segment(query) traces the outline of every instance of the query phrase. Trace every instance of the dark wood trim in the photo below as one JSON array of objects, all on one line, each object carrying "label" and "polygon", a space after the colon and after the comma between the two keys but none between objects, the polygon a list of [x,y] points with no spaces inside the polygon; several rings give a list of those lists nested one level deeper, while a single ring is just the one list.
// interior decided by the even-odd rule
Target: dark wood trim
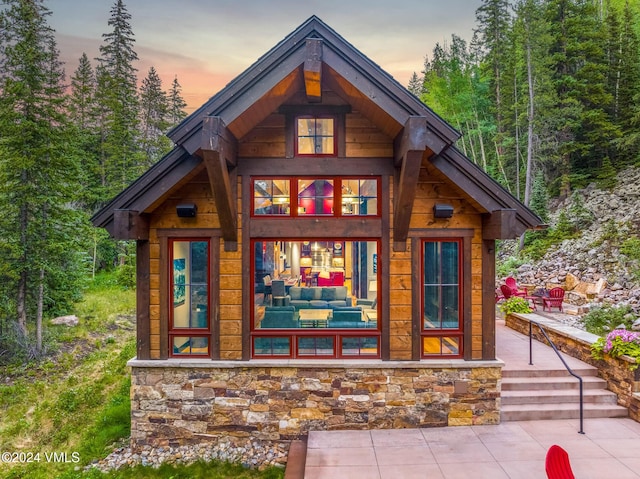
[{"label": "dark wood trim", "polygon": [[305,89],[308,101],[312,103],[318,103],[322,101],[322,52],[323,40],[315,38],[308,38],[305,45],[306,53],[303,70],[304,76]]},{"label": "dark wood trim", "polygon": [[421,262],[422,254],[420,237],[411,237],[411,252],[412,274],[411,274],[412,288],[412,360],[417,361],[421,359],[422,325],[421,297],[422,293]]},{"label": "dark wood trim", "polygon": [[160,248],[159,294],[160,308],[160,336],[159,340],[160,354],[160,359],[167,359],[169,356],[169,340],[168,336],[169,326],[169,263],[169,249],[168,245],[169,241],[167,236],[159,236]]},{"label": "dark wood trim", "polygon": [[494,360],[496,356],[495,296],[495,240],[483,240],[482,245],[482,345],[482,360]]},{"label": "dark wood trim", "polygon": [[241,176],[247,175],[262,176],[266,174],[280,176],[335,176],[336,172],[341,176],[355,176],[363,178],[370,176],[394,175],[395,172],[391,158],[346,158],[342,157],[334,158],[317,158],[300,157],[296,158],[242,158],[237,169],[237,174]]},{"label": "dark wood trim", "polygon": [[[252,260],[251,225],[254,221],[250,216],[253,206],[251,201],[247,200],[242,202],[243,206],[242,217],[242,229],[243,233],[242,250],[242,313],[242,360],[247,361],[251,359],[251,319],[253,314],[251,310],[254,306],[254,302],[251,296],[253,278],[251,274],[252,269],[251,260]],[[241,196],[248,199],[252,197],[252,185],[249,178],[243,178]]]},{"label": "dark wood trim", "polygon": [[197,238],[201,237],[205,238],[209,237],[213,238],[222,236],[222,230],[217,228],[161,228],[156,230],[156,236],[159,238],[166,238],[170,237],[177,238]]},{"label": "dark wood trim", "polygon": [[277,219],[271,218],[265,219],[253,217],[251,221],[249,234],[251,238],[293,238],[302,237],[325,238],[381,238],[383,229],[381,218],[371,217],[348,218],[344,217],[336,218],[332,217],[302,218],[298,217],[294,220],[289,218]]},{"label": "dark wood trim", "polygon": [[467,237],[472,238],[475,234],[475,230],[471,228],[444,229],[430,229],[426,228],[424,229],[411,229],[409,233],[409,237],[427,238],[425,237],[434,238],[454,238]]},{"label": "dark wood trim", "polygon": [[140,214],[140,212],[126,209],[117,209],[113,211],[113,223],[112,238],[122,240],[149,240],[149,219],[148,215]]},{"label": "dark wood trim", "polygon": [[[378,262],[379,271],[378,278],[378,283],[380,286],[378,306],[378,311],[381,316],[380,320],[381,334],[380,345],[381,351],[381,359],[387,361],[391,359],[390,342],[390,283],[389,279],[391,250],[390,245],[390,208],[389,201],[381,201],[381,231],[380,252]],[[389,198],[390,184],[390,177],[385,175],[381,179],[381,184],[382,198]]]},{"label": "dark wood trim", "polygon": [[202,143],[199,152],[204,160],[217,209],[219,219],[225,242],[225,251],[236,251],[238,238],[235,186],[227,166],[236,164],[236,153],[235,142],[229,139],[234,137],[227,129],[222,120],[217,117],[208,117],[203,120],[202,137]]},{"label": "dark wood trim", "polygon": [[136,355],[137,359],[147,360],[151,358],[150,353],[150,281],[150,244],[148,240],[138,240],[136,243],[136,339]]},{"label": "dark wood trim", "polygon": [[510,236],[517,230],[516,225],[516,209],[499,209],[489,214],[483,215],[483,239],[486,240],[505,239],[509,238],[514,239],[518,236]]},{"label": "dark wood trim", "polygon": [[209,257],[210,269],[209,284],[211,307],[209,311],[210,337],[210,353],[211,359],[216,360],[220,359],[220,286],[219,282],[220,276],[220,236],[210,237],[210,259]]},{"label": "dark wood trim", "polygon": [[463,249],[461,258],[463,269],[463,356],[464,360],[469,361],[473,358],[472,342],[473,334],[472,309],[472,238],[468,236],[462,238],[462,245]]},{"label": "dark wood trim", "polygon": [[418,151],[413,151],[406,154],[403,159],[402,166],[398,172],[397,170],[398,184],[397,190],[394,193],[394,250],[397,243],[401,251],[404,251],[403,247],[407,240],[414,199],[416,195],[418,184],[420,167],[422,160],[422,152]]}]

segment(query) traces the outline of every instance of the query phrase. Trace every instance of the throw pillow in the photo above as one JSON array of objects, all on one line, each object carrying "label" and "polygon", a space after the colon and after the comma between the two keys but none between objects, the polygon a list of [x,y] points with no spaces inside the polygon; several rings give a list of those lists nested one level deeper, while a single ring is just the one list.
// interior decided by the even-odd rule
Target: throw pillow
[{"label": "throw pillow", "polygon": [[301,290],[301,299],[309,301],[314,299],[314,291],[309,288],[305,288]]},{"label": "throw pillow", "polygon": [[334,301],[336,297],[336,292],[334,288],[323,288],[322,291],[321,296],[321,300],[328,301]]}]

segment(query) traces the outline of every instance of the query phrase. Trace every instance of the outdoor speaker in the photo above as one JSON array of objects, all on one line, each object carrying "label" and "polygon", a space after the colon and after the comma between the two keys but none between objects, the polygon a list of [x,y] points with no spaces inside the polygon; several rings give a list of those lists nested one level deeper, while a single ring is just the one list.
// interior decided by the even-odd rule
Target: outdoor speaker
[{"label": "outdoor speaker", "polygon": [[452,218],[454,209],[452,205],[446,204],[435,204],[433,209],[435,218]]},{"label": "outdoor speaker", "polygon": [[177,216],[183,218],[192,218],[196,216],[197,210],[197,205],[193,204],[181,204],[177,206]]}]

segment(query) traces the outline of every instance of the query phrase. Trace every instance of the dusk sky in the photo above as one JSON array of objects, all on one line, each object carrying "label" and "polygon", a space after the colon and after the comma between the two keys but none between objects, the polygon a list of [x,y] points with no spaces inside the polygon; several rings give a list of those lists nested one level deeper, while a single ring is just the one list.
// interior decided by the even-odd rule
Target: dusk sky
[{"label": "dusk sky", "polygon": [[[168,90],[176,74],[190,112],[196,109],[312,15],[318,17],[402,84],[406,86],[413,72],[421,72],[426,54],[430,56],[436,43],[449,43],[453,32],[469,41],[475,26],[475,12],[482,0],[406,0],[402,1],[374,0],[208,0],[125,0],[135,38],[134,48],[140,58],[136,65],[139,82],[146,76],[150,66],[154,66],[163,81],[163,89]],[[48,22],[55,31],[58,44],[68,77],[76,70],[81,53],[86,52],[95,67],[103,34],[111,31],[107,23],[115,0],[50,0],[44,3],[52,12]]]}]

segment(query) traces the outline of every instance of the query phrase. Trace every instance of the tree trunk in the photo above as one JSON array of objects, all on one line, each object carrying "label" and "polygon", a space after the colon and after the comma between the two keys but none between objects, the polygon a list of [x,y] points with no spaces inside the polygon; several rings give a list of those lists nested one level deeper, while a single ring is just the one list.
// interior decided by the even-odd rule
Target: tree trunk
[{"label": "tree trunk", "polygon": [[36,328],[36,351],[39,356],[42,352],[43,323],[44,287],[45,271],[43,267],[40,270],[39,278],[38,301],[37,305]]},{"label": "tree trunk", "polygon": [[[527,38],[526,54],[527,62],[527,74],[529,101],[528,115],[527,122],[527,158],[525,178],[525,188],[524,203],[527,207],[530,203],[533,179],[533,142],[534,130],[535,108],[535,100],[531,53],[530,39]],[[520,251],[524,246],[524,233],[520,239]]]}]

